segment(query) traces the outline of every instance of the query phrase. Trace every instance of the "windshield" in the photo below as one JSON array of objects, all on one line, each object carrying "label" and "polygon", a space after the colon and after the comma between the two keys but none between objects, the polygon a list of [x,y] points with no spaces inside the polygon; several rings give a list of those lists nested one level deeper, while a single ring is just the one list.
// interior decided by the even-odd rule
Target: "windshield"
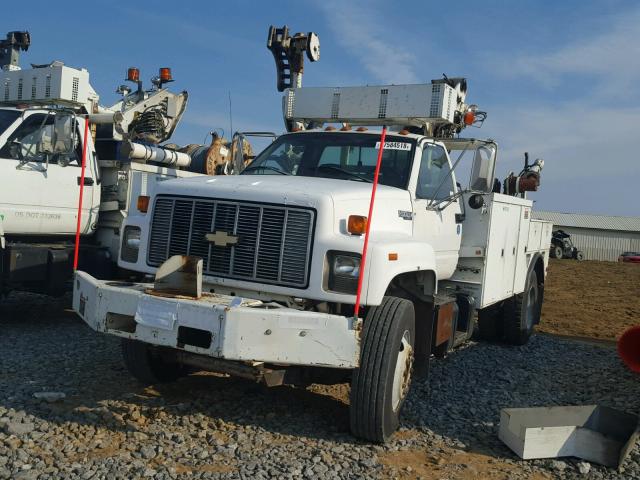
[{"label": "windshield", "polygon": [[[369,134],[320,132],[316,133],[290,134],[281,136],[262,152],[242,173],[249,175],[288,175],[329,178],[372,183],[377,161],[379,136]],[[386,185],[405,189],[408,183],[416,140],[407,137],[390,135],[386,138],[379,178],[379,183]]]},{"label": "windshield", "polygon": [[11,110],[0,110],[0,134],[2,134],[22,113],[17,111]]}]

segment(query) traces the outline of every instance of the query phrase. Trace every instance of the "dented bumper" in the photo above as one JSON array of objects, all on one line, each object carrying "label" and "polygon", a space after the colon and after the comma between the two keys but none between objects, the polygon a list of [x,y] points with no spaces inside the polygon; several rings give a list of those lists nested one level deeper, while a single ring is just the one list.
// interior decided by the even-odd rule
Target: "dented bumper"
[{"label": "dented bumper", "polygon": [[228,360],[272,363],[286,365],[318,366],[349,369],[358,367],[360,352],[360,321],[342,316],[297,310],[243,298],[212,294],[206,294],[198,299],[176,296],[154,294],[152,284],[100,281],[84,272],[75,272],[73,309],[94,330],[159,346],[170,347],[206,356]]}]

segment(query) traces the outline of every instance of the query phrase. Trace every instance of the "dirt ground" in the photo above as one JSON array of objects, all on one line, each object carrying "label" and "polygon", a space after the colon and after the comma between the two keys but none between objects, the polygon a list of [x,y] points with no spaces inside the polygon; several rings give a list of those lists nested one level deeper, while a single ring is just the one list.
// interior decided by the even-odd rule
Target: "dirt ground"
[{"label": "dirt ground", "polygon": [[536,329],[541,332],[577,337],[586,337],[604,340],[615,340],[629,327],[640,324],[640,265],[627,263],[588,261],[580,262],[568,259],[560,260],[551,259],[548,271],[541,323]]},{"label": "dirt ground", "polygon": [[[492,456],[476,453],[450,449],[439,455],[431,455],[423,449],[389,452],[379,455],[379,460],[386,468],[385,472],[390,474],[390,469],[396,467],[392,472],[398,472],[392,477],[402,480],[412,480],[417,478],[425,480],[475,480],[479,479],[488,480],[510,480],[517,477],[526,480],[550,480],[551,478],[548,474],[539,472],[523,472],[519,466],[496,459]],[[409,465],[411,470],[406,470]]]}]

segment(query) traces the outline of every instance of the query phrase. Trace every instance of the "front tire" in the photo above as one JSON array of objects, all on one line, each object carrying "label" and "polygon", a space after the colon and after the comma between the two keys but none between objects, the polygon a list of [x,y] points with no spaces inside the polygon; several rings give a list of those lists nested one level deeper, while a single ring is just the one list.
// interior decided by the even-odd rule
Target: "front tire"
[{"label": "front tire", "polygon": [[479,339],[489,342],[495,342],[502,339],[504,331],[504,315],[503,306],[491,307],[478,310],[478,327],[477,331]]},{"label": "front tire", "polygon": [[363,327],[360,367],[354,371],[351,384],[350,407],[350,419],[351,431],[354,436],[373,442],[384,442],[398,429],[400,412],[410,387],[413,366],[415,334],[415,313],[413,303],[408,300],[390,296],[384,298],[380,306],[370,309],[365,319]]},{"label": "front tire", "polygon": [[182,365],[165,360],[157,349],[146,343],[129,339],[122,339],[122,352],[125,365],[130,373],[141,383],[145,385],[149,385],[163,383],[170,383],[187,374],[187,369]]}]

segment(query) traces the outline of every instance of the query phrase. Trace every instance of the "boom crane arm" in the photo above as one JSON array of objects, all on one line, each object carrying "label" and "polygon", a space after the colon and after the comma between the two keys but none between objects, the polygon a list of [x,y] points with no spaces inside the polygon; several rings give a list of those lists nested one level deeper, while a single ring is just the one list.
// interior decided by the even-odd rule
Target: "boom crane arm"
[{"label": "boom crane arm", "polygon": [[302,85],[302,77],[304,66],[304,54],[312,62],[318,61],[320,57],[320,45],[318,35],[312,32],[306,34],[300,33],[296,33],[292,38],[286,25],[281,28],[270,26],[268,36],[267,47],[272,53],[276,62],[277,74],[277,88],[279,92],[283,92],[286,88],[300,88]]},{"label": "boom crane arm", "polygon": [[19,60],[20,50],[27,51],[30,45],[31,41],[29,32],[25,31],[13,31],[7,33],[6,39],[0,41],[0,68],[8,67],[9,70],[19,69]]}]

